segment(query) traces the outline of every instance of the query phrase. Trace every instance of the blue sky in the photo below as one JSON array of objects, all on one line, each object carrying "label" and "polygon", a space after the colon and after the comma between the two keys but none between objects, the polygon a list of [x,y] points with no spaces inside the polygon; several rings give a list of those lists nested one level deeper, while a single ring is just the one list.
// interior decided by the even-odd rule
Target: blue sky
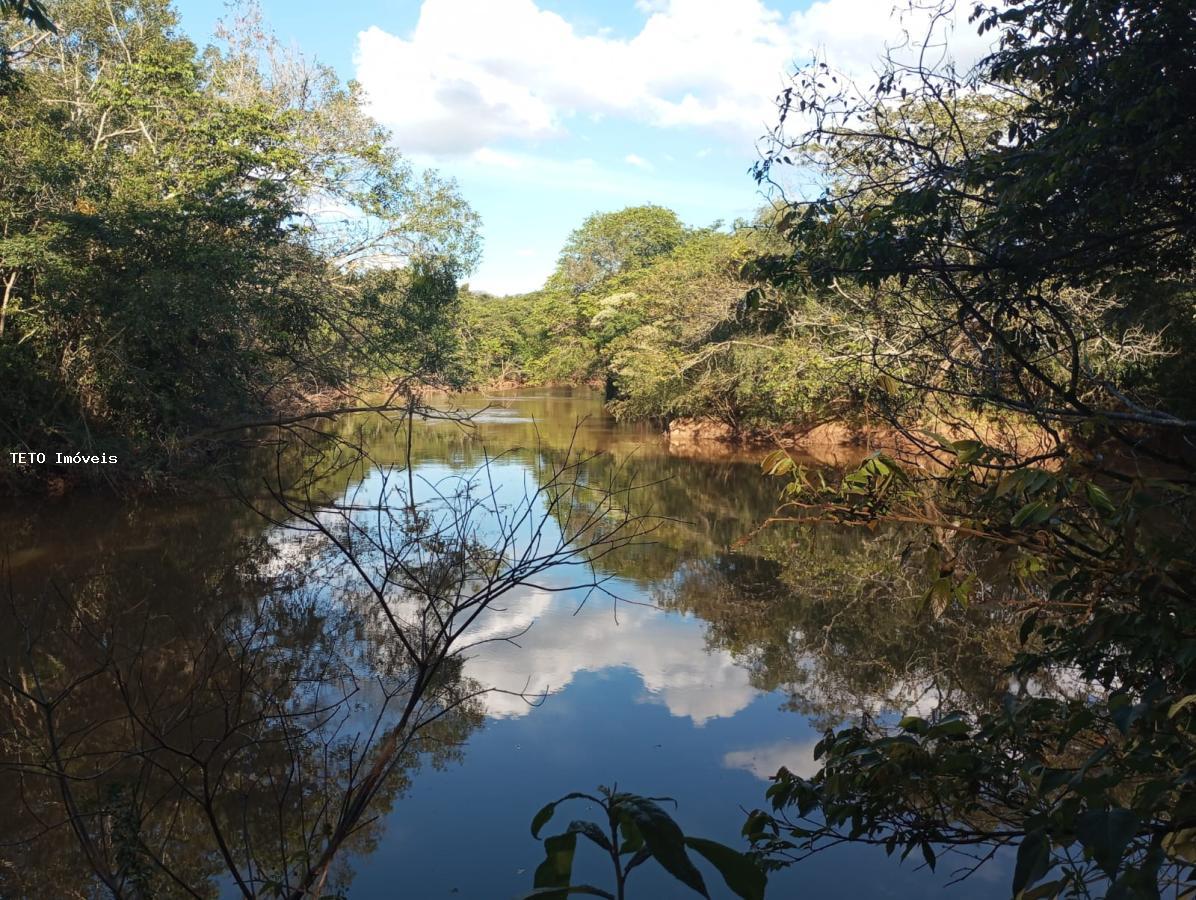
[{"label": "blue sky", "polygon": [[[482,216],[485,247],[482,263],[468,280],[475,287],[503,294],[535,289],[548,274],[567,235],[589,214],[647,202],[669,206],[693,226],[750,216],[764,201],[748,172],[756,156],[756,140],[773,121],[772,101],[793,63],[820,53],[845,70],[866,74],[886,42],[896,37],[902,24],[891,14],[892,0],[393,0],[355,0],[338,4],[261,0],[263,16],[282,41],[335,67],[344,79],[360,79],[369,94],[371,113],[394,132],[396,144],[416,165],[435,168],[457,179],[465,197]],[[175,0],[185,30],[202,46],[225,9],[224,0]]]}]

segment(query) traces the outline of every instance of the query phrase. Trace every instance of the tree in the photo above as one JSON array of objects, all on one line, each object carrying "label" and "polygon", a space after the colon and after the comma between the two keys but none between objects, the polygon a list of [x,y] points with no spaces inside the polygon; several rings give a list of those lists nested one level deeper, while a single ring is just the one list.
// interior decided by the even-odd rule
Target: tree
[{"label": "tree", "polygon": [[[878,389],[876,410],[923,451],[916,468],[879,454],[831,484],[808,476],[792,458],[772,457],[767,468],[791,478],[777,522],[828,522],[873,530],[893,521],[925,528],[943,548],[941,568],[924,595],[929,615],[980,602],[1021,616],[1021,650],[1007,670],[1012,687],[999,702],[977,710],[944,708],[892,724],[865,720],[827,733],[817,750],[822,769],[809,779],[781,770],[769,792],[772,810],[753,813],[744,829],[763,851],[783,863],[845,840],[919,853],[932,868],[946,851],[969,854],[965,875],[1005,846],[1018,848],[1012,890],[1019,897],[1091,896],[1157,897],[1164,886],[1191,890],[1196,797],[1189,784],[1194,748],[1191,698],[1196,695],[1191,454],[1181,439],[1193,429],[1183,385],[1168,380],[1171,364],[1191,365],[1191,171],[1196,135],[1182,114],[1154,102],[1191,105],[1196,19],[1185,5],[1013,0],[998,8],[977,8],[974,21],[1000,39],[997,49],[970,74],[890,60],[873,91],[846,84],[822,63],[801,72],[780,100],[781,121],[798,122],[799,136],[778,128],[757,174],[767,180],[796,160],[817,166],[826,188],[818,198],[791,202],[779,218],[791,250],[763,263],[781,283],[808,278],[847,300]],[[1037,428],[1043,450],[1028,453],[992,440],[988,425],[1001,417],[1018,429]],[[968,554],[996,563],[1008,577],[1001,591]],[[1073,689],[1043,687],[1060,673],[1074,679]]]},{"label": "tree", "polygon": [[[57,29],[46,10],[41,0],[0,0],[0,20],[10,15],[23,20],[35,28],[43,32],[55,33]],[[2,32],[0,32],[0,91],[5,90],[5,84],[11,76],[10,57],[13,51],[9,46]]]},{"label": "tree", "polygon": [[[892,351],[877,335],[877,363],[895,379],[908,380],[900,361],[925,356],[914,381],[931,383],[926,370],[944,360],[941,392],[1030,414],[1046,425],[1096,419],[1189,430],[1187,385],[1158,379],[1165,357],[1190,353],[1193,208],[1192,125],[1181,112],[1196,94],[1195,22],[1184,4],[1017,0],[1000,7],[976,7],[972,21],[999,40],[998,48],[969,73],[890,59],[875,86],[867,88],[835,74],[824,62],[800,72],[779,100],[781,120],[755,173],[764,182],[797,161],[819,168],[825,188],[820,197],[792,202],[779,223],[800,252],[776,264],[790,276],[851,285],[901,298],[912,341]],[[1124,343],[1130,349],[1111,376],[1101,357]],[[1167,326],[1170,340],[1142,346],[1138,339]]]},{"label": "tree", "polygon": [[[45,572],[4,579],[6,608],[13,625],[0,648],[0,702],[10,726],[0,737],[0,787],[16,813],[4,825],[6,854],[29,864],[0,867],[0,889],[23,896],[62,896],[63,888],[127,898],[167,895],[207,896],[223,888],[245,898],[339,896],[352,876],[344,857],[372,848],[382,817],[420,764],[452,761],[483,716],[477,700],[493,689],[464,677],[464,655],[482,642],[515,640],[513,634],[479,636],[474,624],[521,586],[539,584],[546,571],[564,571],[564,587],[604,591],[598,560],[649,537],[653,521],[631,512],[635,489],[618,480],[601,483],[589,474],[590,455],[568,452],[553,460],[538,452],[524,496],[497,495],[487,461],[458,477],[442,479],[426,501],[412,496],[412,452],[375,459],[347,426],[281,443],[264,496],[254,484],[254,517],[229,530],[227,508],[213,505],[220,549],[214,565],[194,540],[181,540],[183,558],[164,561],[179,568],[189,605],[161,590],[126,547],[68,590]],[[376,445],[386,455],[413,422],[371,422],[386,434]]]},{"label": "tree", "polygon": [[659,206],[647,205],[627,208],[614,213],[593,213],[570,235],[561,252],[556,271],[549,281],[548,288],[559,288],[575,295],[592,290],[605,280],[618,274],[642,268],[655,258],[672,250],[681,244],[686,236],[686,229],[674,212]]},{"label": "tree", "polygon": [[117,4],[83,1],[57,10],[59,36],[31,44],[14,63],[16,87],[0,96],[6,126],[0,141],[0,370],[10,387],[0,401],[5,446],[44,451],[134,450],[144,465],[168,460],[175,446],[215,425],[307,406],[310,395],[329,389],[345,390],[383,376],[413,383],[451,354],[449,321],[456,313],[456,282],[478,259],[477,219],[449,181],[415,170],[389,145],[389,135],[364,113],[360,88],[340,85],[331,70],[283,50],[249,7],[202,56],[177,30],[175,15],[166,0],[132,0]]}]

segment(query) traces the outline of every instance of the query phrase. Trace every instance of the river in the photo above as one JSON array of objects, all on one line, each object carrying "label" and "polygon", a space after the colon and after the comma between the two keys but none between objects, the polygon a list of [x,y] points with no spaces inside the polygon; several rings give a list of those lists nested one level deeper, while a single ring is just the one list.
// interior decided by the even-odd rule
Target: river
[{"label": "river", "polygon": [[[345,556],[317,531],[296,529],[295,511],[351,504],[351,522],[368,523],[392,485],[412,486],[419,503],[442,508],[461,501],[462,477],[484,486],[481,513],[516,510],[572,448],[589,497],[604,484],[634,483],[633,504],[653,518],[650,534],[583,567],[554,567],[502,596],[469,625],[466,651],[437,681],[441,716],[388,776],[338,857],[325,887],[355,898],[514,898],[528,891],[544,851],[528,830],[536,809],[564,794],[608,785],[677,801],[670,810],[686,832],[740,846],[744,811],[763,804],[769,777],[781,766],[813,774],[813,749],[826,726],[982,701],[996,688],[985,654],[998,658],[1004,635],[927,621],[885,603],[910,590],[901,534],[769,533],[739,545],[775,507],[781,482],[761,477],[757,453],[677,454],[651,428],[614,423],[593,391],[561,389],[456,397],[450,405],[474,414],[469,428],[445,420],[420,423],[409,438],[413,469],[406,471],[407,435],[375,418],[338,423],[346,464],[308,480],[304,496],[271,497],[306,456],[262,451],[212,498],[120,501],[90,495],[9,506],[0,516],[10,626],[3,637],[5,712],[0,795],[7,813],[0,829],[0,896],[49,898],[100,893],[87,853],[118,861],[126,885],[155,885],[159,896],[238,895],[237,879],[259,886],[320,840],[336,813],[410,688],[394,639]],[[946,886],[963,860],[944,859],[932,874],[915,854],[903,863],[878,849],[845,845],[772,874],[768,897],[1007,897],[1009,870],[1002,858],[956,886]],[[628,882],[632,898],[695,897],[650,863]],[[609,884],[595,848],[582,842],[577,851],[576,881]],[[528,506],[550,540],[570,527],[570,515],[545,515],[545,494]],[[493,541],[503,530],[477,513],[470,541]],[[595,814],[583,801],[561,811],[555,826]],[[704,868],[712,897],[730,896],[714,871]],[[368,450],[366,461],[351,462],[350,446]]]}]

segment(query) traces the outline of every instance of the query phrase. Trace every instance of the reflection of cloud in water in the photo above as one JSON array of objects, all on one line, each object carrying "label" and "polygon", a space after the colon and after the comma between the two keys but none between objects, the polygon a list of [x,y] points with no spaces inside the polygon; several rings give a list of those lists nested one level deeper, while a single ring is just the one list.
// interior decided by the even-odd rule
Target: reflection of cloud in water
[{"label": "reflection of cloud in water", "polygon": [[[534,422],[532,418],[520,415],[514,411],[508,411],[500,409],[492,409],[471,416],[469,421],[474,425],[489,424],[524,424]],[[452,423],[439,423],[451,427],[457,427]]]},{"label": "reflection of cloud in water", "polygon": [[750,772],[758,778],[768,781],[782,766],[801,778],[810,778],[820,769],[820,763],[814,759],[814,749],[817,743],[817,738],[803,742],[780,741],[753,748],[729,752],[723,756],[723,765],[727,768],[742,769]]},{"label": "reflection of cloud in water", "polygon": [[[698,726],[713,718],[732,716],[748,705],[758,692],[750,685],[747,672],[735,664],[729,653],[707,650],[700,625],[693,620],[644,606],[619,602],[617,624],[609,601],[590,600],[579,612],[571,597],[531,588],[503,608],[492,608],[470,628],[469,641],[491,641],[471,648],[465,674],[485,685],[507,690],[556,693],[566,687],[578,672],[624,667],[635,669],[646,686],[646,701],[663,703],[674,716],[689,718]],[[488,713],[494,717],[521,717],[531,708],[521,697],[492,692],[485,700]],[[501,639],[530,626],[528,632],[515,639],[518,647]]]}]

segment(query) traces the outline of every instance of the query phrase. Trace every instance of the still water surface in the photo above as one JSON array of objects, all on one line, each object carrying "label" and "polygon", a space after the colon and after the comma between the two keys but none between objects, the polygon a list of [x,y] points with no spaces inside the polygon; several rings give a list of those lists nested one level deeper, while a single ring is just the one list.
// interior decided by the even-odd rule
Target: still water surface
[{"label": "still water surface", "polygon": [[[411,438],[418,498],[487,463],[496,492],[514,498],[535,482],[538,459],[566,447],[603,454],[588,465],[593,478],[634,477],[643,485],[639,500],[665,520],[648,545],[630,547],[598,562],[607,593],[565,589],[576,574],[552,572],[506,596],[470,627],[470,640],[519,636],[479,644],[465,655],[460,682],[500,690],[481,695],[466,714],[446,718],[437,742],[393,775],[363,830],[342,855],[333,880],[353,898],[513,898],[528,890],[543,852],[527,828],[538,807],[567,792],[615,783],[628,791],[676,798],[676,817],[687,832],[739,846],[744,811],[763,804],[769,777],[782,765],[802,774],[815,771],[812,750],[823,728],[859,716],[931,710],[953,692],[982,693],[992,687],[969,648],[939,646],[948,638],[851,607],[856,587],[835,585],[839,570],[877,577],[901,567],[883,536],[831,535],[790,543],[775,538],[736,546],[776,505],[778,482],[762,479],[753,455],[714,457],[671,453],[655,431],[613,423],[594,392],[561,390],[457,398],[461,408],[488,406],[469,431],[447,422],[421,423]],[[251,476],[240,483],[273,524],[239,499],[126,503],[89,497],[8,509],[0,519],[18,626],[4,636],[5,676],[11,686],[52,664],[55,677],[85,676],[103,639],[81,650],[104,627],[125,635],[139,622],[153,659],[139,667],[141,691],[165,693],[196,666],[198,638],[218,623],[241,620],[271,597],[284,599],[270,619],[277,667],[302,672],[352,657],[356,710],[339,725],[341,737],[368,731],[385,690],[373,675],[388,668],[387,635],[370,616],[346,617],[336,609],[349,574],[338,556],[309,552],[310,535],[294,532],[284,511],[255,495]],[[6,700],[10,745],[0,797],[12,814],[0,827],[0,896],[54,897],[88,889],[87,864],[59,809],[61,795],[38,779],[56,748],[36,742],[36,724],[18,701]],[[772,875],[769,897],[995,897],[1007,895],[1008,871],[1001,861],[951,888],[949,859],[933,874],[912,857],[902,864],[877,849],[843,846]],[[372,463],[323,483],[328,496],[367,504],[379,495],[386,465],[406,455],[406,436],[376,422],[347,423],[342,430],[369,444]],[[119,743],[138,727],[114,699],[85,685],[63,705],[64,729],[87,734],[88,747]],[[230,897],[238,893],[201,825],[153,825],[164,847],[173,840],[190,878]],[[144,769],[123,761],[105,768],[105,809],[137,809],[148,823],[172,800]],[[630,882],[632,898],[690,897],[652,864],[640,868]],[[575,880],[603,885],[610,880],[590,846],[579,846]],[[819,637],[836,615],[857,616],[846,638]],[[288,701],[309,688],[318,678],[292,678]],[[707,872],[713,896],[728,896],[715,873]],[[587,812],[581,805],[562,812],[560,825]],[[158,621],[169,621],[169,640],[156,638]]]}]

